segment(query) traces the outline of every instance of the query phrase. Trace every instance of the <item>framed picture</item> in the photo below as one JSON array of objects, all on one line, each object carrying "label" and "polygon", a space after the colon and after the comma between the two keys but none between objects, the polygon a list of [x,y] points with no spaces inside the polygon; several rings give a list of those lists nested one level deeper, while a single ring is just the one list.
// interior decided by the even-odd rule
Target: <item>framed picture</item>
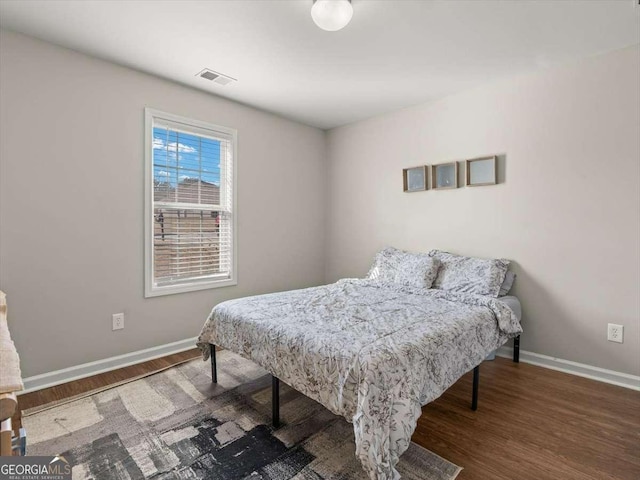
[{"label": "framed picture", "polygon": [[482,157],[466,160],[466,186],[474,186],[493,185],[497,184],[497,156],[490,156],[486,157]]},{"label": "framed picture", "polygon": [[451,162],[431,166],[431,175],[432,189],[454,189],[458,187],[458,166],[457,162]]},{"label": "framed picture", "polygon": [[423,191],[427,189],[427,166],[417,166],[403,169],[403,192],[412,192]]}]

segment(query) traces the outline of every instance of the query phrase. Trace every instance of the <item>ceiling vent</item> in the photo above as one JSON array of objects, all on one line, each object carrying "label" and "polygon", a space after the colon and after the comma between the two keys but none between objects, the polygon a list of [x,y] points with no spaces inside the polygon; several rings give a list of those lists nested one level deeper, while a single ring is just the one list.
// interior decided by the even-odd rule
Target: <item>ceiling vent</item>
[{"label": "ceiling vent", "polygon": [[218,84],[224,86],[236,81],[238,80],[228,76],[214,71],[209,69],[205,69],[195,75]]}]

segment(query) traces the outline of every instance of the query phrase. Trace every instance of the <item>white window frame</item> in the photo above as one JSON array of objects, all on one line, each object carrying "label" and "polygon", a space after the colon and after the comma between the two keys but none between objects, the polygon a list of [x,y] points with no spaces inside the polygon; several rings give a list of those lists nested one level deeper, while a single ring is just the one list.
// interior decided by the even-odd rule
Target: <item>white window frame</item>
[{"label": "white window frame", "polygon": [[[164,112],[150,108],[145,108],[145,139],[144,232],[145,244],[144,248],[145,298],[237,285],[237,179],[238,175],[237,160],[237,130]],[[153,128],[155,119],[181,124],[185,125],[185,130],[197,135],[199,130],[209,134],[222,133],[232,137],[232,200],[231,213],[232,223],[231,227],[232,247],[231,275],[221,279],[207,279],[170,285],[156,286],[154,280],[154,194],[153,183],[154,179],[153,170]]]}]

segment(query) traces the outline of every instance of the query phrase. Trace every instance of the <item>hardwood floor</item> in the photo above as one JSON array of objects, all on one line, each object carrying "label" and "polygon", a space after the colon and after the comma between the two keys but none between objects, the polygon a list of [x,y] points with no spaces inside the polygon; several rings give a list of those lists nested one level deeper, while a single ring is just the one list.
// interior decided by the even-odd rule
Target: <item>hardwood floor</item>
[{"label": "hardwood floor", "polygon": [[[506,359],[498,358],[494,361],[482,363],[480,371],[479,409],[475,412],[470,410],[472,374],[467,374],[436,401],[425,407],[412,440],[464,468],[457,479],[464,480],[544,480],[601,479],[640,480],[640,392],[610,385],[526,364],[515,364]],[[59,400],[163,368],[199,355],[196,349],[21,396],[18,407],[25,409]],[[19,425],[19,417],[13,420]]]},{"label": "hardwood floor", "polygon": [[458,478],[462,480],[593,479],[640,479],[640,392],[522,363],[516,364],[506,359],[499,358],[492,362],[484,362],[481,367],[479,407],[475,413],[470,410],[471,375],[467,374],[439,399],[425,407],[412,440],[465,468]]}]

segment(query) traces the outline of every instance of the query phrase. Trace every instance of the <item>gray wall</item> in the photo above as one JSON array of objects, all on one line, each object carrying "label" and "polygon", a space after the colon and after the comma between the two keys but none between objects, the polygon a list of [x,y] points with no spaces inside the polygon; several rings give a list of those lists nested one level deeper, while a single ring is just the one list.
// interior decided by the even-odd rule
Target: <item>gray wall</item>
[{"label": "gray wall", "polygon": [[[432,103],[391,113],[328,132],[329,178],[328,183],[327,281],[365,274],[376,251],[386,245],[420,251],[438,248],[468,255],[512,258],[518,277],[514,291],[521,299],[525,313],[522,346],[526,350],[636,375],[640,374],[640,253],[640,130],[639,89],[640,53],[637,46],[584,61],[564,68],[506,80]],[[415,193],[402,193],[402,167],[472,158],[488,154],[506,155],[501,185]],[[606,340],[607,322],[625,325],[625,344],[610,343]]]},{"label": "gray wall", "polygon": [[[635,47],[584,61],[562,69],[507,80],[417,107],[395,112],[325,133],[230,101],[9,32],[0,33],[0,288],[8,293],[11,329],[20,352],[25,377],[195,336],[213,304],[232,297],[309,286],[343,277],[365,275],[375,252],[385,245],[423,251],[438,248],[471,255],[510,257],[519,276],[515,291],[525,307],[523,347],[527,350],[639,375],[640,323],[640,231],[639,50]],[[239,130],[239,286],[149,299],[143,299],[143,108],[147,106],[231,127]],[[500,186],[402,194],[401,168],[495,153],[507,155]],[[625,324],[625,344],[606,342],[606,323]],[[111,332],[111,314],[123,310],[127,315],[125,331]]]},{"label": "gray wall", "polygon": [[[0,288],[8,293],[10,329],[21,356],[24,377],[196,336],[213,304],[228,298],[320,284],[323,280],[325,164],[325,133],[252,108],[4,30],[0,32]],[[239,131],[238,196],[239,286],[149,299],[143,299],[143,111],[145,106],[234,128]],[[126,329],[111,332],[111,313],[126,312]]]}]

